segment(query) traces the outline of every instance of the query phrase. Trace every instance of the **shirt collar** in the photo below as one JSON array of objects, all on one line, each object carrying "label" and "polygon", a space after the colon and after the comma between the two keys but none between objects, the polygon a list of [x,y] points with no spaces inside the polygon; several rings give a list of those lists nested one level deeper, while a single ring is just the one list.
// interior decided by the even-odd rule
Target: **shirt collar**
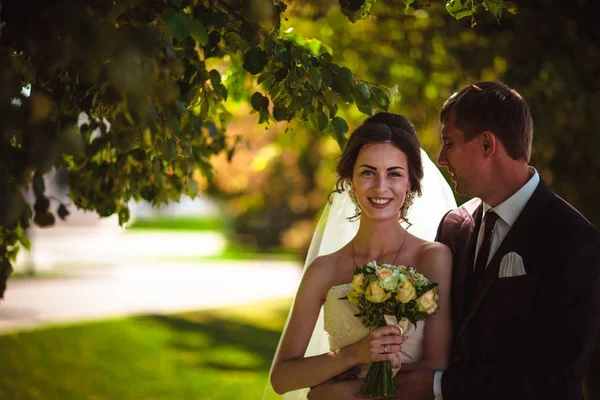
[{"label": "shirt collar", "polygon": [[503,202],[492,208],[492,207],[485,203],[483,203],[483,207],[484,215],[491,209],[506,223],[510,226],[514,224],[523,209],[533,194],[540,181],[539,173],[533,167],[529,167],[533,174],[526,184],[524,185],[510,197]]}]

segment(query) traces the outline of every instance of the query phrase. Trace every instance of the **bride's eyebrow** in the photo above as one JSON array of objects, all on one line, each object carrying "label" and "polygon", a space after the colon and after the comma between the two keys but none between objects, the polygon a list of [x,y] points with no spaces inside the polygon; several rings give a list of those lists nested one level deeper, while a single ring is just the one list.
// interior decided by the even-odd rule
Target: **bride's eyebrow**
[{"label": "bride's eyebrow", "polygon": [[[392,167],[387,168],[387,171],[395,170],[396,169],[402,169],[402,170],[406,169],[400,166],[394,166]],[[377,168],[373,166],[365,164],[363,164],[359,166],[361,167],[365,167],[373,170],[377,170]]]}]

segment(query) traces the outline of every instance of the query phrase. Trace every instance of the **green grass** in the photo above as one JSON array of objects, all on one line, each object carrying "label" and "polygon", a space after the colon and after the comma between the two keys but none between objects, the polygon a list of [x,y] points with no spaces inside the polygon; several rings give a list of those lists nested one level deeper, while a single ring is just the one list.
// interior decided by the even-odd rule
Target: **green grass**
[{"label": "green grass", "polygon": [[227,226],[223,219],[215,218],[183,217],[163,217],[165,218],[135,219],[128,229],[145,230],[165,230],[188,231],[221,231],[226,230]]},{"label": "green grass", "polygon": [[10,274],[10,279],[29,279],[33,278],[40,279],[54,279],[63,278],[67,275],[57,272],[53,271],[37,271],[33,274],[23,271],[15,271]]},{"label": "green grass", "polygon": [[0,352],[2,359],[0,366],[0,399],[61,399],[226,399],[253,400],[262,398],[270,365],[290,304],[288,299],[225,309],[170,315],[152,315],[57,327],[0,336]]}]

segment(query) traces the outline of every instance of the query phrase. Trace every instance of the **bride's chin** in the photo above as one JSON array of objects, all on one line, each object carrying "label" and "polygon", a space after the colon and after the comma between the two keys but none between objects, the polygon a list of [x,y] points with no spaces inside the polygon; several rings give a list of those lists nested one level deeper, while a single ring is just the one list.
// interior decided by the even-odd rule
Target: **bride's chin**
[{"label": "bride's chin", "polygon": [[[375,222],[385,222],[391,220],[398,221],[398,217],[399,213],[400,212],[396,213],[386,211],[385,213],[381,212],[376,212],[366,213],[367,218],[372,221]],[[377,211],[382,211],[380,210],[374,210]]]}]

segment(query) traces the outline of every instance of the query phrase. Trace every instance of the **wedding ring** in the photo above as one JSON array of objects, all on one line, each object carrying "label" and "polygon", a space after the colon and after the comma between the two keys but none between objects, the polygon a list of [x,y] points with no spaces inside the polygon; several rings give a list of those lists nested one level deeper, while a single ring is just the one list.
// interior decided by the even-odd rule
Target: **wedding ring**
[{"label": "wedding ring", "polygon": [[387,354],[387,345],[384,345],[383,348],[383,354]]}]

